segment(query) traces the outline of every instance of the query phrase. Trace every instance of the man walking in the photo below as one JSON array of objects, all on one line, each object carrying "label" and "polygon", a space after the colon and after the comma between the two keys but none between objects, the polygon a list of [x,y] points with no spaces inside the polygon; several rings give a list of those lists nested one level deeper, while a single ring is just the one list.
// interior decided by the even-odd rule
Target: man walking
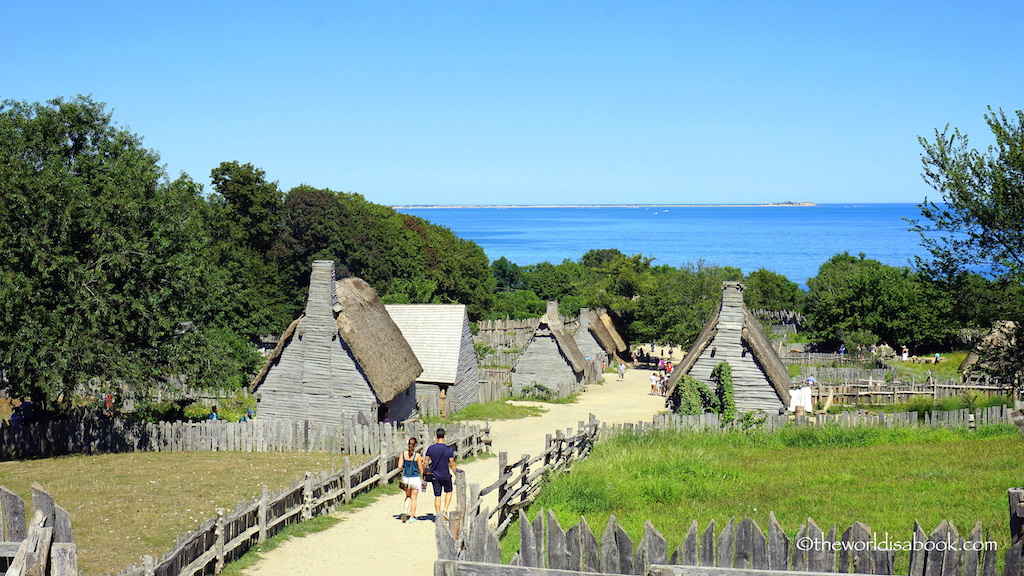
[{"label": "man walking", "polygon": [[[426,470],[432,477],[431,481],[434,493],[435,521],[442,512],[447,516],[453,489],[452,482],[453,476],[456,472],[455,457],[454,450],[446,444],[446,431],[439,427],[436,431],[436,442],[427,448],[425,455],[427,461]],[[444,494],[443,509],[441,500],[442,490]]]}]

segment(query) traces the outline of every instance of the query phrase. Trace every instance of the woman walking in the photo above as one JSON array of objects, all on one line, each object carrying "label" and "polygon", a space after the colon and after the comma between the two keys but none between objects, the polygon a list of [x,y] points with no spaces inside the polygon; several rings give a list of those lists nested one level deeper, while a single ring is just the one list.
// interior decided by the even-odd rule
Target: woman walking
[{"label": "woman walking", "polygon": [[402,522],[413,522],[417,521],[416,515],[417,497],[422,488],[422,475],[424,464],[422,456],[415,450],[418,443],[416,437],[411,437],[408,442],[408,450],[401,453],[400,461],[403,471],[402,481],[406,497],[404,501],[404,510],[401,516]]}]

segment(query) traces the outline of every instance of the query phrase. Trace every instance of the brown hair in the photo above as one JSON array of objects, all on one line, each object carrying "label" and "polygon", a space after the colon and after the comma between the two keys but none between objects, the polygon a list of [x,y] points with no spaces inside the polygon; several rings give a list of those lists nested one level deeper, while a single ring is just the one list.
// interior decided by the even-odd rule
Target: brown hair
[{"label": "brown hair", "polygon": [[408,453],[410,457],[414,454],[414,450],[418,442],[417,437],[410,437],[408,444]]}]

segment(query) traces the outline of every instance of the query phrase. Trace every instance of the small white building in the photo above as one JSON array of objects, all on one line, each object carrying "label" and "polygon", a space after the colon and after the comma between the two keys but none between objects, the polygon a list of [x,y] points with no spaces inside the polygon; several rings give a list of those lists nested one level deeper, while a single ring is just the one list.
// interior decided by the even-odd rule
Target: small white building
[{"label": "small white building", "polygon": [[430,403],[438,402],[444,414],[456,412],[478,401],[479,371],[466,306],[461,304],[386,304],[385,308],[411,347],[424,371],[416,378],[416,393],[420,401],[428,396]]}]

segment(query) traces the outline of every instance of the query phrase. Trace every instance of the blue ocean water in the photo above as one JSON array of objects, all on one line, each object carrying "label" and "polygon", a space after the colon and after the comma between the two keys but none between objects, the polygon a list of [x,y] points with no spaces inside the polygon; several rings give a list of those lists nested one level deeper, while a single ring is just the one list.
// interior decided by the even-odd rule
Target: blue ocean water
[{"label": "blue ocean water", "polygon": [[916,204],[823,204],[815,206],[699,207],[624,207],[422,208],[398,210],[449,228],[459,236],[477,242],[492,261],[503,256],[519,265],[576,260],[591,249],[616,248],[628,255],[638,253],[655,258],[654,263],[676,266],[703,261],[708,264],[739,267],[746,274],[762,267],[783,275],[805,288],[807,279],[817,274],[819,266],[833,255],[846,251],[867,256],[893,266],[908,266],[916,255],[924,255],[918,235],[909,231],[910,224],[903,218],[920,218]]}]

